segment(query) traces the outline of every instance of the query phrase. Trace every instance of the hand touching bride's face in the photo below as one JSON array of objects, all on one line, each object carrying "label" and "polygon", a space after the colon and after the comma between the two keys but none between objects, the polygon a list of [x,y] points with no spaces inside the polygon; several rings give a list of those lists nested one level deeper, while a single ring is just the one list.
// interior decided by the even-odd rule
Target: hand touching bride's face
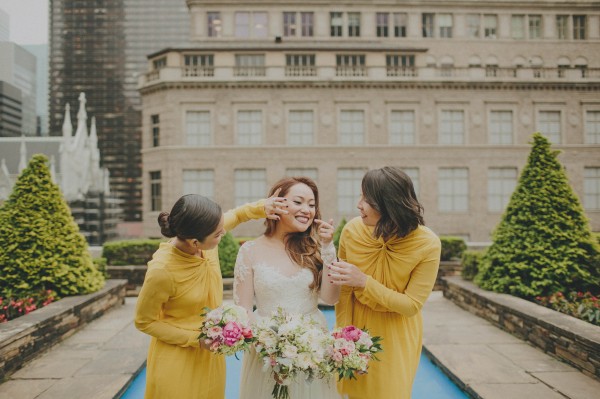
[{"label": "hand touching bride's face", "polygon": [[277,229],[281,229],[286,232],[302,232],[307,230],[312,224],[314,220],[316,211],[316,205],[315,196],[310,187],[303,183],[299,183],[292,186],[284,196],[286,199],[288,214],[280,215],[280,220],[277,224]]}]

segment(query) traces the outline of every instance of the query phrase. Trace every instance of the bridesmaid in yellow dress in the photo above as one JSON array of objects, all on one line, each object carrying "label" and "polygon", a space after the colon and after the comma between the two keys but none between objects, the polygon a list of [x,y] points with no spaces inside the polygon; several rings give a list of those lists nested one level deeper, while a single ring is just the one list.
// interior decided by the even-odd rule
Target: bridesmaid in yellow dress
[{"label": "bridesmaid in yellow dress", "polygon": [[134,324],[141,331],[152,336],[147,361],[146,399],[204,399],[223,398],[225,389],[225,357],[208,351],[198,340],[200,326],[203,320],[201,316],[205,307],[215,308],[221,305],[223,293],[217,246],[224,233],[245,221],[266,217],[279,220],[278,214],[286,213],[282,199],[275,194],[272,198],[245,205],[223,214],[219,205],[201,195],[185,195],[176,202],[170,213],[162,212],[158,219],[162,234],[173,239],[168,242],[162,243],[149,263],[144,283],[138,297]]},{"label": "bridesmaid in yellow dress", "polygon": [[367,172],[362,181],[362,194],[358,204],[361,216],[352,220],[344,227],[339,244],[339,262],[334,262],[330,269],[333,284],[342,285],[340,300],[336,306],[336,326],[354,325],[360,328],[367,328],[373,336],[382,336],[382,351],[377,355],[380,361],[370,361],[368,374],[358,376],[356,380],[344,380],[337,385],[340,393],[350,399],[382,398],[409,399],[422,348],[422,322],[421,309],[433,288],[439,266],[441,247],[440,240],[429,228],[425,227],[422,213],[423,209],[417,200],[411,179],[398,168],[386,167]]}]

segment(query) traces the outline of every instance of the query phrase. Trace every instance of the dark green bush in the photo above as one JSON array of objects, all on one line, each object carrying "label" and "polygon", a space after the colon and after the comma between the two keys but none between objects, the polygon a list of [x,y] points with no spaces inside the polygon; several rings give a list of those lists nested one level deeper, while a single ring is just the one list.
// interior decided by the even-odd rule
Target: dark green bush
[{"label": "dark green bush", "polygon": [[106,258],[108,265],[118,266],[129,265],[145,265],[151,260],[152,256],[163,240],[157,239],[136,239],[132,240],[127,240],[108,242],[103,245],[102,257]]},{"label": "dark green bush", "polygon": [[485,289],[506,293],[532,300],[538,296],[548,296],[558,292],[591,292],[597,295],[600,285],[600,256],[597,243],[593,237],[578,197],[570,186],[564,169],[557,159],[557,151],[552,151],[548,140],[537,132],[533,137],[533,144],[528,160],[505,212],[493,235],[493,241],[482,261],[475,282]]},{"label": "dark green bush", "polygon": [[345,218],[342,218],[342,219],[338,225],[334,233],[333,239],[334,245],[337,251],[339,248],[339,242],[342,231],[344,227],[347,222]]},{"label": "dark green bush", "polygon": [[95,267],[103,274],[105,278],[108,278],[108,274],[106,270],[107,263],[107,259],[102,257],[98,258],[93,258],[92,260]]},{"label": "dark green bush", "polygon": [[7,297],[3,292],[10,289],[12,298],[22,298],[50,290],[55,291],[57,297],[90,293],[99,290],[104,284],[104,277],[93,264],[86,241],[75,222],[58,186],[54,183],[47,165],[48,159],[43,155],[38,154],[33,156],[27,167],[20,174],[9,198],[0,210],[0,296]]},{"label": "dark green bush", "polygon": [[467,247],[464,239],[458,237],[446,236],[440,236],[441,246],[441,261],[447,261],[455,259],[461,259],[462,256]]},{"label": "dark green bush", "polygon": [[483,251],[479,251],[467,250],[463,252],[462,259],[462,264],[461,275],[464,279],[469,280],[473,280],[477,273],[479,268],[479,264],[485,252]]},{"label": "dark green bush", "polygon": [[233,277],[234,273],[235,264],[237,256],[239,250],[239,246],[238,242],[230,233],[226,233],[221,239],[218,250],[219,255],[219,259],[221,271],[223,277]]}]

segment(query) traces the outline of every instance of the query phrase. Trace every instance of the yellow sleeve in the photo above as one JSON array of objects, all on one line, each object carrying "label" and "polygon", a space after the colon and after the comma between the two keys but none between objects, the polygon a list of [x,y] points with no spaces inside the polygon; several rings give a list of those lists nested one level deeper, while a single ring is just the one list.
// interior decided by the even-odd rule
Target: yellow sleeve
[{"label": "yellow sleeve", "polygon": [[426,253],[423,260],[412,271],[408,285],[403,294],[387,287],[369,275],[364,289],[356,289],[354,293],[357,299],[362,303],[375,311],[390,312],[395,312],[409,317],[418,313],[421,309],[432,290],[436,279],[439,266],[441,246],[438,240]]},{"label": "yellow sleeve", "polygon": [[260,200],[253,203],[249,203],[228,211],[224,215],[224,229],[227,231],[231,230],[241,223],[254,219],[261,219],[266,217],[264,206],[265,200]]},{"label": "yellow sleeve", "polygon": [[136,304],[135,325],[137,329],[166,343],[183,347],[199,347],[199,332],[182,329],[164,322],[158,318],[164,304],[168,301],[169,297],[174,291],[174,284],[168,272],[162,269],[150,269],[147,273]]}]

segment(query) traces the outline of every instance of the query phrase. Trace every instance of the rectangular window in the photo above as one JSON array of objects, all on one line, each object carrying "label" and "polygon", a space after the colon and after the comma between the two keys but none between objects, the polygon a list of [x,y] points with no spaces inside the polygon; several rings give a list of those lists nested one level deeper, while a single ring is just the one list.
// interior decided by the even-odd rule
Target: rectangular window
[{"label": "rectangular window", "polygon": [[492,39],[496,39],[497,35],[497,27],[498,19],[497,15],[484,15],[484,37],[487,38]]},{"label": "rectangular window", "polygon": [[286,54],[286,63],[285,76],[316,76],[315,55],[313,54]]},{"label": "rectangular window", "polygon": [[266,173],[265,169],[239,169],[234,171],[235,205],[236,207],[248,203],[257,201],[260,199],[264,198],[266,191],[267,193],[266,180]]},{"label": "rectangular window", "polygon": [[312,12],[301,12],[301,24],[302,22],[301,36],[306,37],[310,37],[314,36],[314,13]]},{"label": "rectangular window", "polygon": [[298,14],[295,12],[283,12],[283,37],[292,37],[296,36],[297,28],[296,15]]},{"label": "rectangular window", "polygon": [[600,167],[584,167],[584,198],[583,205],[586,210],[600,210]]},{"label": "rectangular window", "polygon": [[586,111],[585,130],[585,140],[586,144],[600,144],[600,111],[593,110],[595,111]]},{"label": "rectangular window", "polygon": [[451,38],[453,35],[453,18],[452,14],[438,14],[439,37],[444,38]]},{"label": "rectangular window", "polygon": [[393,14],[394,20],[394,36],[397,37],[407,37],[408,17],[407,13],[395,13]]},{"label": "rectangular window", "polygon": [[472,38],[479,38],[480,36],[480,15],[476,14],[467,14],[466,19],[466,31],[467,37]]},{"label": "rectangular window", "polygon": [[331,12],[330,15],[330,36],[333,37],[341,37],[343,33],[343,14],[340,12]]},{"label": "rectangular window", "polygon": [[198,194],[206,197],[214,201],[214,170],[183,170],[183,191],[182,195],[191,194]]},{"label": "rectangular window", "polygon": [[415,68],[415,55],[402,55],[388,54],[386,56],[386,60],[387,76],[416,76],[417,72]]},{"label": "rectangular window", "polygon": [[366,170],[362,168],[338,168],[337,179],[338,211],[343,217],[353,216],[357,213],[356,208],[361,192],[361,182]]},{"label": "rectangular window", "polygon": [[214,76],[214,54],[189,54],[184,56],[184,65],[185,63],[183,74],[185,76]]},{"label": "rectangular window", "polygon": [[504,211],[517,184],[517,168],[488,168],[488,211],[493,212],[500,212]]},{"label": "rectangular window", "polygon": [[219,12],[207,12],[207,33],[209,37],[220,37],[222,30],[222,22],[221,17]]},{"label": "rectangular window", "polygon": [[359,37],[360,35],[361,18],[361,14],[357,12],[350,12],[347,14],[348,18],[348,36],[351,37]]},{"label": "rectangular window", "polygon": [[411,110],[395,110],[391,112],[389,132],[390,132],[390,144],[401,145],[414,145],[416,136],[415,131],[416,130],[415,123],[415,112]]},{"label": "rectangular window", "polygon": [[556,18],[556,26],[557,38],[562,40],[566,40],[569,39],[569,35],[568,24],[569,16],[565,15],[557,15]]},{"label": "rectangular window", "polygon": [[268,34],[268,16],[266,12],[235,12],[235,36],[241,38],[266,38]]},{"label": "rectangular window", "polygon": [[266,76],[265,59],[265,55],[261,54],[235,54],[235,63],[234,76]]},{"label": "rectangular window", "polygon": [[540,111],[538,114],[538,125],[537,130],[547,137],[551,143],[556,144],[561,144],[561,111]]},{"label": "rectangular window", "polygon": [[513,144],[513,111],[491,111],[490,114],[489,124],[490,140],[490,144],[501,145],[506,145]]},{"label": "rectangular window", "polygon": [[511,37],[514,39],[525,39],[525,16],[523,15],[512,15],[511,20]]},{"label": "rectangular window", "polygon": [[336,76],[366,76],[367,73],[366,68],[365,55],[342,54],[338,54],[336,57]]},{"label": "rectangular window", "polygon": [[210,112],[208,111],[186,111],[186,144],[189,146],[208,146],[212,144],[212,134]]},{"label": "rectangular window", "polygon": [[529,15],[528,18],[529,35],[529,39],[537,39],[541,38],[542,34],[542,19],[541,15]]},{"label": "rectangular window", "polygon": [[313,111],[305,110],[291,110],[288,115],[288,143],[291,145],[313,145],[314,129],[314,122]]},{"label": "rectangular window", "polygon": [[587,36],[586,28],[587,22],[587,17],[584,15],[573,15],[573,40],[585,40]]},{"label": "rectangular window", "polygon": [[286,172],[286,176],[291,177],[307,177],[317,182],[318,178],[318,169],[316,168],[287,168],[285,174]]},{"label": "rectangular window", "polygon": [[148,174],[150,175],[150,197],[151,211],[162,211],[162,199],[161,176],[161,171],[152,171]]},{"label": "rectangular window", "polygon": [[237,116],[237,141],[239,145],[258,145],[262,144],[263,129],[262,112],[263,111],[258,110],[254,111],[238,111]]},{"label": "rectangular window", "polygon": [[152,146],[157,148],[160,144],[160,118],[158,114],[153,114],[155,115],[151,115],[151,122],[152,142]]},{"label": "rectangular window", "polygon": [[414,189],[417,196],[417,198],[420,194],[419,172],[419,168],[401,168],[403,172],[407,174],[411,180],[413,184]]},{"label": "rectangular window", "polygon": [[463,212],[467,212],[469,203],[468,198],[469,193],[468,172],[468,168],[440,168],[438,179],[438,210],[443,213]]},{"label": "rectangular window", "polygon": [[339,136],[341,145],[363,145],[365,136],[365,122],[364,111],[360,110],[344,110],[340,113]]},{"label": "rectangular window", "polygon": [[162,57],[155,60],[153,60],[153,69],[155,70],[159,70],[167,66],[167,59],[166,57]]},{"label": "rectangular window", "polygon": [[426,38],[429,38],[434,37],[434,14],[430,13],[423,13],[422,16],[422,36]]},{"label": "rectangular window", "polygon": [[376,13],[376,33],[377,37],[388,37],[389,35],[389,14],[387,13]]},{"label": "rectangular window", "polygon": [[439,144],[452,145],[458,145],[466,143],[464,139],[465,134],[464,111],[460,110],[443,110],[441,113],[441,117],[439,129]]}]

